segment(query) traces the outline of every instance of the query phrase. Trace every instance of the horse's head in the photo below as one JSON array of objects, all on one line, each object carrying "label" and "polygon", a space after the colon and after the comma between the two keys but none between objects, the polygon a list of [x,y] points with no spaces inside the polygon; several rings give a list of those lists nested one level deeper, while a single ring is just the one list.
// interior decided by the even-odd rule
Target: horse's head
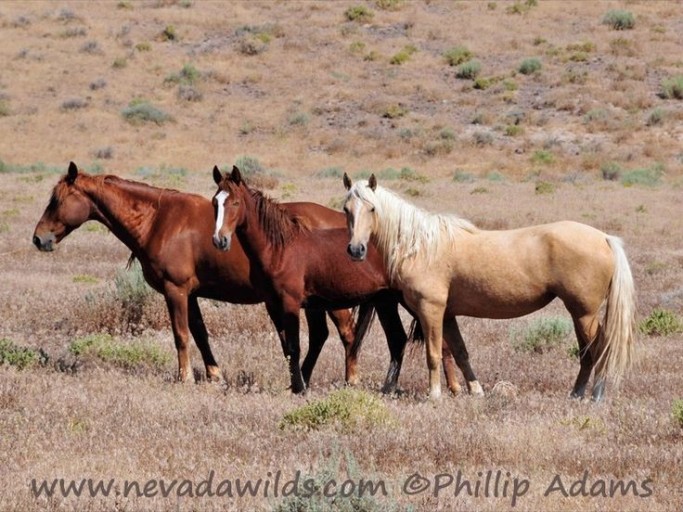
[{"label": "horse's head", "polygon": [[364,260],[367,254],[368,245],[371,235],[376,231],[376,206],[373,200],[377,182],[373,173],[367,181],[361,181],[353,184],[347,174],[344,174],[343,182],[345,187],[348,191],[343,208],[346,215],[349,232],[351,237],[347,249],[348,254],[355,260]]},{"label": "horse's head", "polygon": [[54,245],[58,243],[72,231],[88,220],[91,212],[91,201],[78,186],[80,175],[77,166],[71,161],[66,175],[61,178],[54,188],[49,203],[35,228],[33,236],[33,243],[40,251],[50,251],[54,250]]},{"label": "horse's head", "polygon": [[243,194],[246,190],[246,186],[243,181],[239,169],[234,165],[231,174],[222,174],[216,165],[213,170],[214,181],[218,185],[218,189],[212,200],[215,213],[215,229],[213,237],[213,243],[219,250],[228,251],[231,245],[231,239],[237,227],[244,222],[245,212],[244,198]]}]

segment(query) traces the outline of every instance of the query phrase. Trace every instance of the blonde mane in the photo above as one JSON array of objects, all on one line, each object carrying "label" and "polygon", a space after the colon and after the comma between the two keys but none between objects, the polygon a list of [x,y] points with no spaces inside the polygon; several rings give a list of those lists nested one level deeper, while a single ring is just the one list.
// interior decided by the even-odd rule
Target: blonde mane
[{"label": "blonde mane", "polygon": [[367,180],[362,180],[353,184],[348,194],[357,198],[373,206],[377,217],[376,230],[373,234],[373,240],[384,257],[386,268],[392,280],[397,277],[401,266],[407,259],[423,259],[429,264],[438,253],[443,244],[452,244],[460,232],[475,233],[479,231],[471,222],[452,214],[437,214],[426,211],[408,202],[396,194],[379,186],[373,191],[369,186]]}]

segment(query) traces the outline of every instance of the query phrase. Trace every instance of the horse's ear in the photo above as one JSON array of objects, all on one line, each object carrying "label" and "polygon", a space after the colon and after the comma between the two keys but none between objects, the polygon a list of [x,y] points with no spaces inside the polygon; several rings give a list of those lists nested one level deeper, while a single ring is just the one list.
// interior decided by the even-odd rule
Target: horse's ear
[{"label": "horse's ear", "polygon": [[213,176],[214,182],[219,186],[221,182],[223,177],[220,170],[216,164],[213,169]]},{"label": "horse's ear", "polygon": [[369,178],[368,183],[368,185],[371,189],[374,192],[377,186],[377,181],[375,176],[373,172]]},{"label": "horse's ear", "polygon": [[240,185],[242,183],[242,179],[241,174],[239,168],[235,165],[233,165],[232,171],[230,177],[231,181],[233,181],[236,185]]},{"label": "horse's ear", "polygon": [[73,184],[75,181],[78,175],[78,169],[76,165],[72,160],[69,165],[68,171],[67,173],[66,182],[69,184]]},{"label": "horse's ear", "polygon": [[352,182],[347,173],[344,173],[343,178],[343,182],[344,186],[347,191],[350,190],[351,186],[352,186]]}]

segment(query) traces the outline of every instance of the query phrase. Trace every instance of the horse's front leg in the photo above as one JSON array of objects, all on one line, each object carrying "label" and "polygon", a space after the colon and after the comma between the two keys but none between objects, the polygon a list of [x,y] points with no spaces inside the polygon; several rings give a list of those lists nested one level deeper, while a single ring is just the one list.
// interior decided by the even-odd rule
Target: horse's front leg
[{"label": "horse's front leg", "polygon": [[164,295],[169,313],[178,357],[178,380],[181,382],[194,381],[194,377],[190,365],[188,346],[189,331],[188,324],[188,297],[184,290],[179,289],[172,285],[167,285],[164,291]]},{"label": "horse's front leg", "polygon": [[443,335],[443,321],[446,304],[446,300],[440,301],[433,299],[428,299],[423,296],[416,303],[414,308],[418,315],[426,340],[426,356],[429,375],[429,396],[431,400],[436,400],[441,398],[441,388],[440,375],[442,359]]},{"label": "horse's front leg", "polygon": [[330,310],[328,313],[337,330],[344,347],[345,353],[345,381],[347,385],[356,385],[359,381],[357,364],[358,360],[359,345],[361,341],[357,330],[358,326],[355,324],[352,311],[348,309],[341,309],[339,310]]},{"label": "horse's front leg", "polygon": [[307,309],[305,311],[309,332],[309,347],[302,366],[302,375],[306,386],[310,385],[310,379],[320,353],[329,334],[329,329],[328,329],[324,311]]},{"label": "horse's front leg", "polygon": [[284,305],[283,312],[283,323],[287,352],[286,356],[288,359],[290,372],[292,392],[297,394],[304,393],[306,388],[300,365],[300,304],[289,303]]}]

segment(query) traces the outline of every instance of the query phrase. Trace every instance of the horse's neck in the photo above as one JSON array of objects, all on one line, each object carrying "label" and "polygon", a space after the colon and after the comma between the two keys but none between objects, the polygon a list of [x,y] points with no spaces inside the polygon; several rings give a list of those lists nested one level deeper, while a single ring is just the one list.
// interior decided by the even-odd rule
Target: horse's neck
[{"label": "horse's neck", "polygon": [[245,197],[247,213],[245,222],[240,225],[237,230],[240,237],[240,242],[252,261],[257,262],[263,270],[270,268],[280,252],[270,241],[268,236],[259,216],[257,199],[251,196],[251,194],[245,194]]},{"label": "horse's neck", "polygon": [[159,207],[162,190],[151,187],[147,188],[138,188],[128,182],[115,180],[109,181],[105,180],[100,182],[93,181],[86,191],[95,206],[92,216],[94,220],[99,221],[109,228],[116,237],[135,253],[145,247],[149,239],[151,228]]}]

